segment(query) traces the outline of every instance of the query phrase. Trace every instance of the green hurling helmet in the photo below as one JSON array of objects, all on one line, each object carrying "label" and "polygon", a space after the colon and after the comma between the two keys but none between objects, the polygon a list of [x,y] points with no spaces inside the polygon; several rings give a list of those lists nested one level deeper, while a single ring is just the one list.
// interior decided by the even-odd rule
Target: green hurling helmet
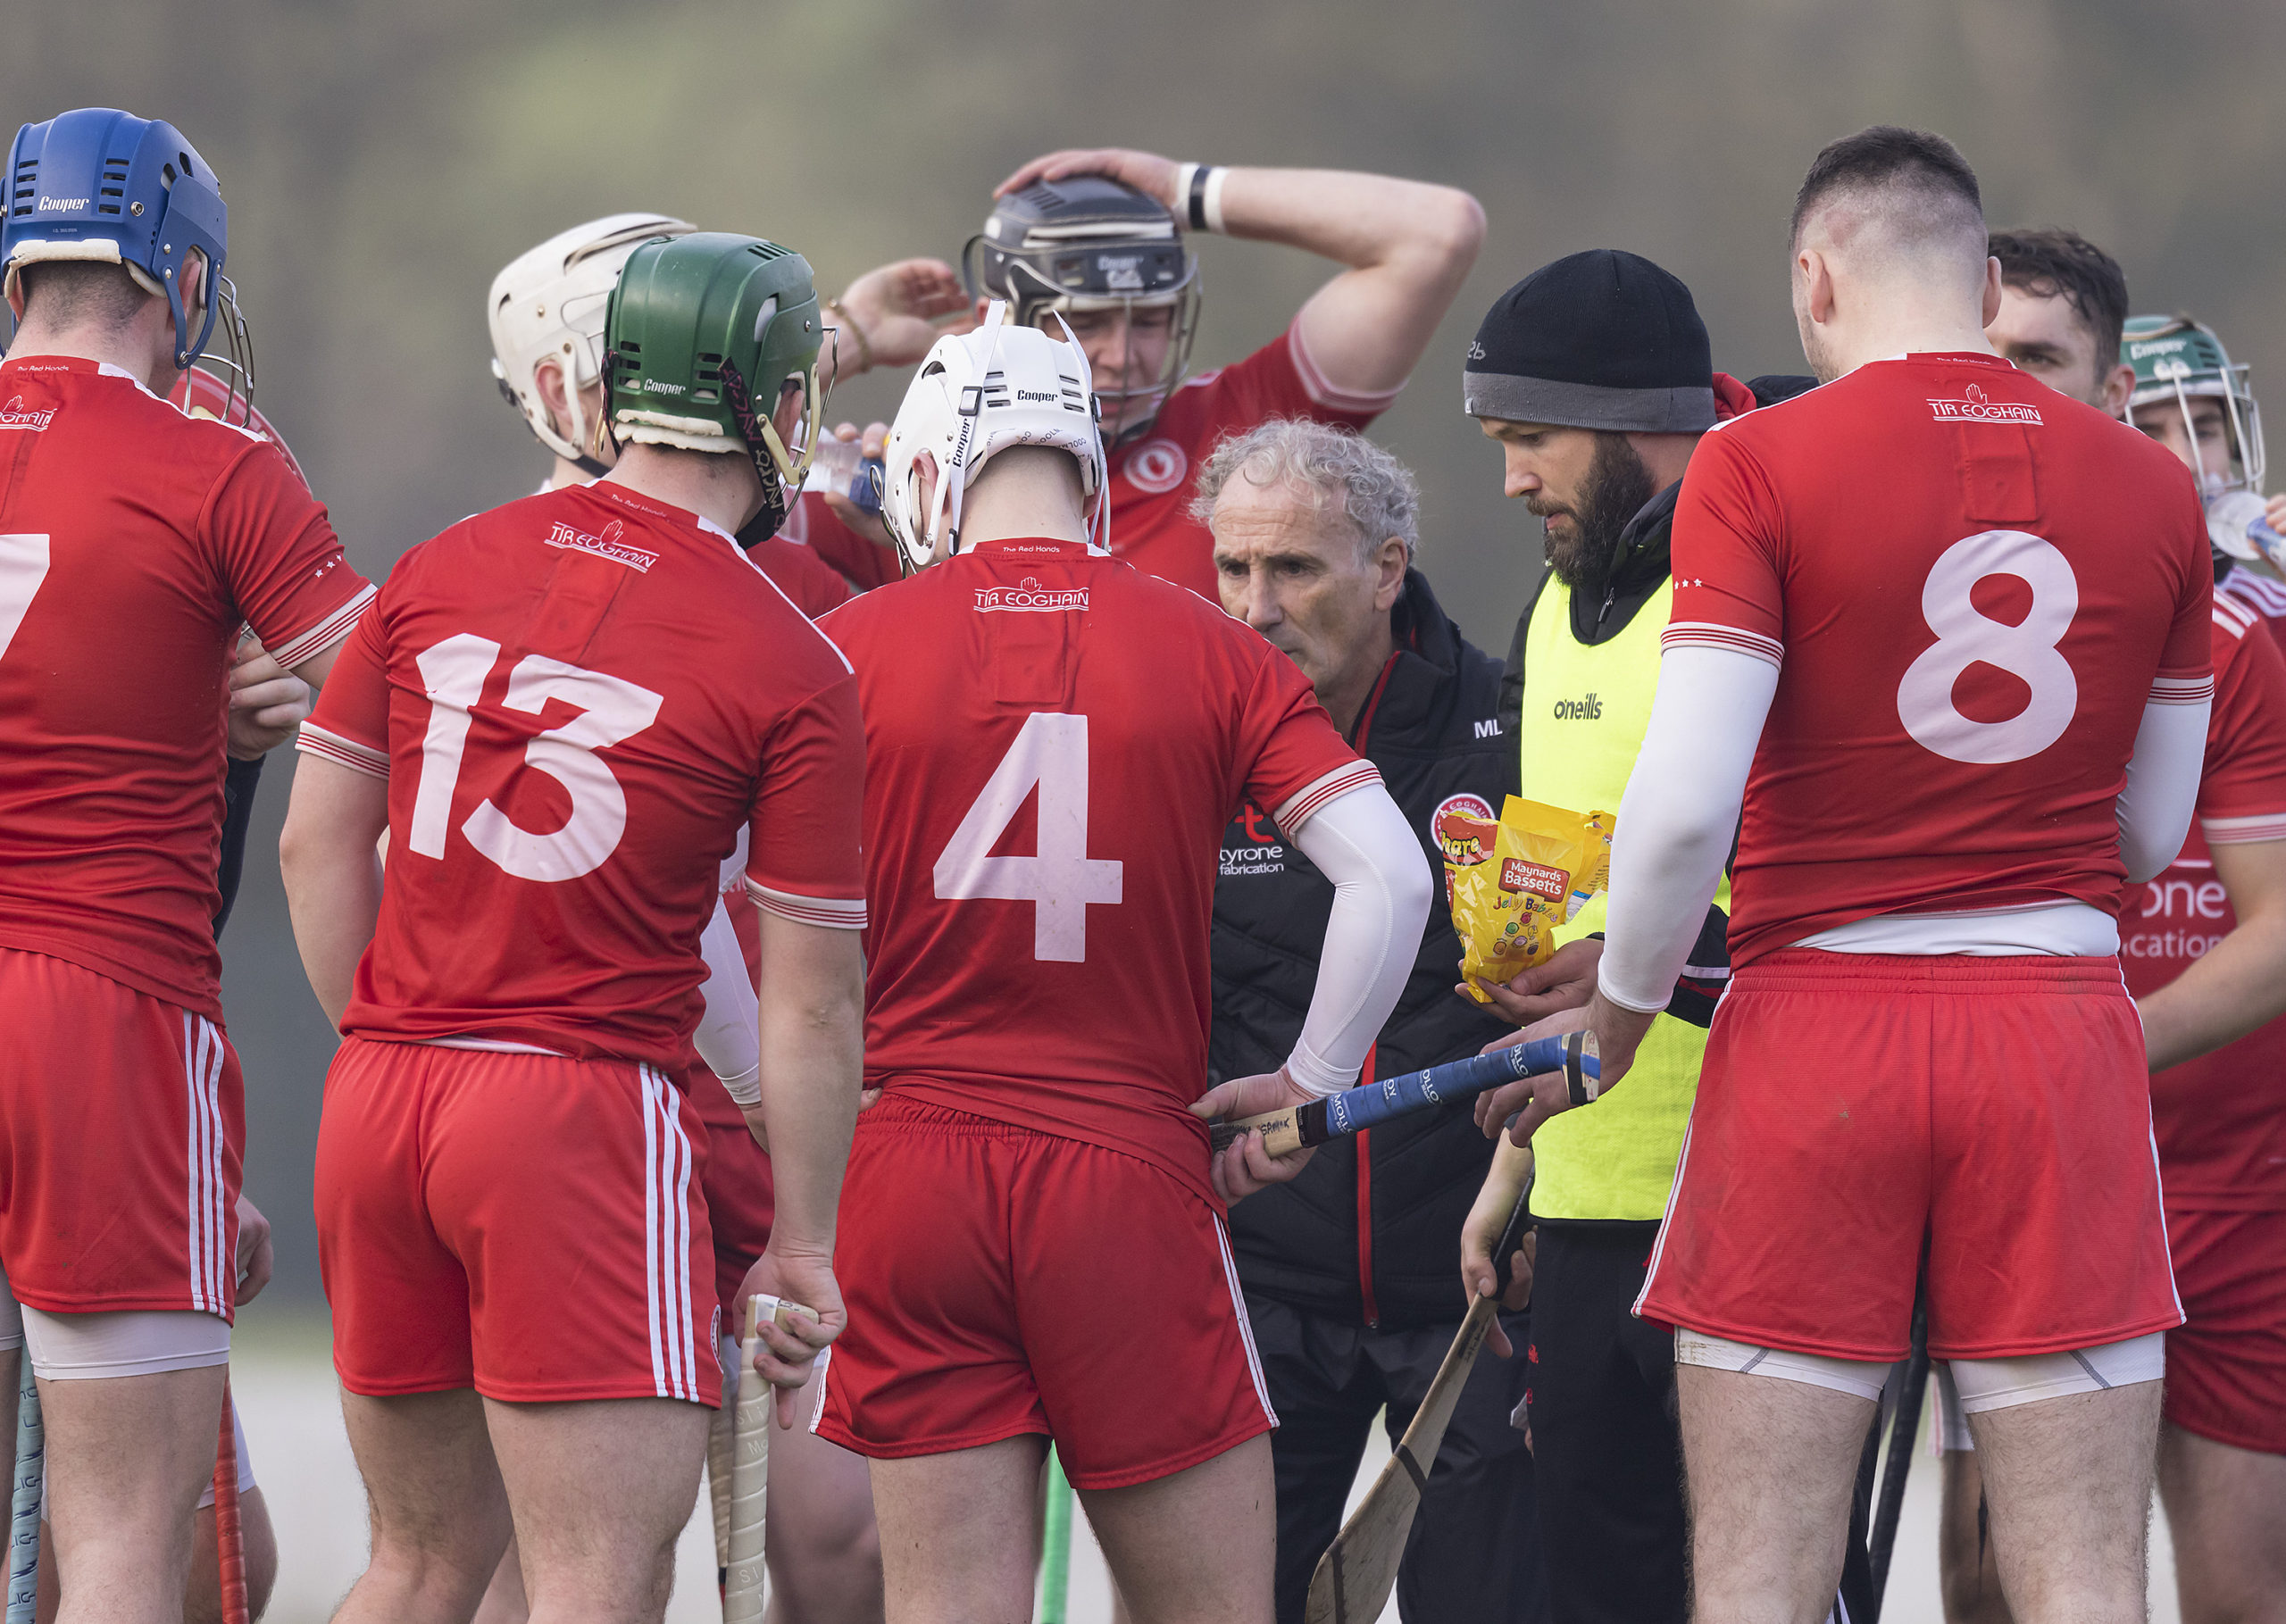
[{"label": "green hurling helmet", "polygon": [[2265,458],[2257,404],[2250,389],[2248,366],[2232,362],[2213,330],[2187,315],[2133,317],[2124,324],[2120,358],[2136,373],[2128,412],[2157,403],[2171,403],[2182,413],[2187,441],[2195,445],[2190,402],[2202,396],[2221,401],[2232,442],[2232,470],[2229,475],[2199,472],[2201,495],[2210,500],[2232,491],[2262,492]]},{"label": "green hurling helmet", "polygon": [[[797,252],[764,240],[725,233],[697,232],[644,242],[630,254],[608,300],[602,371],[609,423],[615,438],[716,454],[745,453],[752,456],[764,492],[763,510],[738,537],[749,547],[775,532],[786,517],[789,491],[798,491],[808,472],[823,407],[817,370],[822,326],[810,265]],[[803,390],[803,415],[789,448],[772,421],[787,388]]]}]

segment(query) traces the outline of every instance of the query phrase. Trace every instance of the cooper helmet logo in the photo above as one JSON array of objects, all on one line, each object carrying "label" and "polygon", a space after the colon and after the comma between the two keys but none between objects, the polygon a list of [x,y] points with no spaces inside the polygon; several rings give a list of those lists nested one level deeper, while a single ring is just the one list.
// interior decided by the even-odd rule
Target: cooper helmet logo
[{"label": "cooper helmet logo", "polygon": [[1141,269],[1142,260],[1140,255],[1119,255],[1105,254],[1097,255],[1097,264],[1106,289],[1114,291],[1141,291],[1145,285]]},{"label": "cooper helmet logo", "polygon": [[1154,438],[1139,446],[1124,462],[1123,471],[1130,485],[1144,494],[1156,495],[1173,490],[1182,484],[1188,471],[1188,457],[1181,446],[1170,439]]},{"label": "cooper helmet logo", "polygon": [[2172,354],[2187,346],[2188,339],[2181,337],[2133,341],[2130,346],[2130,361],[2140,360],[2151,355]]},{"label": "cooper helmet logo", "polygon": [[37,212],[76,212],[87,210],[91,199],[85,197],[42,197],[36,205]]},{"label": "cooper helmet logo", "polygon": [[1021,402],[1055,403],[1059,398],[1059,395],[1050,392],[1039,392],[1019,389],[1016,393],[1016,399]]},{"label": "cooper helmet logo", "polygon": [[641,387],[646,392],[679,396],[686,392],[686,386],[647,378],[642,383]]},{"label": "cooper helmet logo", "polygon": [[2017,422],[2041,425],[2043,421],[2038,409],[2027,404],[1991,401],[1982,387],[1973,383],[1965,387],[1963,399],[1929,399],[1935,421]]}]

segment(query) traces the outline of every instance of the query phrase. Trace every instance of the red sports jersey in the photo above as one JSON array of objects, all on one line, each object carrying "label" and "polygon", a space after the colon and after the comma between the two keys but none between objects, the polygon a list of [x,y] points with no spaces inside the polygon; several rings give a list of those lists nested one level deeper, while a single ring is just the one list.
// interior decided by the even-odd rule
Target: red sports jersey
[{"label": "red sports jersey", "polygon": [[852,593],[846,579],[806,545],[780,535],[768,537],[748,551],[749,557],[805,615],[813,620],[850,599]]},{"label": "red sports jersey", "polygon": [[[2236,920],[2209,854],[2213,845],[2286,840],[2286,662],[2256,615],[2234,595],[2216,593],[2213,615],[2216,690],[2195,825],[2175,862],[2157,879],[2129,895],[2122,912],[2122,962],[2131,991],[2140,998],[2168,984],[2234,929]],[[2162,1071],[2152,1079],[2153,1110],[2166,1203],[2173,1209],[2224,1210],[2286,1209],[2286,1019],[2280,1019],[2213,1053]]]},{"label": "red sports jersey", "polygon": [[1293,662],[1220,609],[1074,544],[1030,539],[989,544],[837,610],[823,624],[858,671],[870,765],[864,843],[873,922],[868,933],[867,1082],[922,1101],[1141,1156],[1212,1199],[1205,1127],[1184,1110],[1206,1087],[1211,904],[1221,832],[1244,802],[1267,807],[1289,833],[1333,796],[1379,778],[1345,745]]},{"label": "red sports jersey", "polygon": [[749,826],[748,889],[761,905],[809,924],[860,928],[865,918],[856,835],[864,768],[855,685],[844,661],[720,529],[607,481],[535,496],[464,521],[405,555],[335,669],[299,747],[389,782],[389,873],[375,940],[361,961],[344,1032],[382,1039],[483,1038],[582,1057],[618,1056],[680,1071],[690,1064],[704,972],[697,940],[711,913],[722,861]]},{"label": "red sports jersey", "polygon": [[289,668],[329,649],[347,633],[373,591],[346,563],[324,511],[271,441],[215,421],[189,419],[119,369],[78,359],[32,357],[0,364],[0,945],[51,954],[213,1019],[219,1019],[219,962],[213,934],[223,792],[226,675],[242,623]]},{"label": "red sports jersey", "polygon": [[[1189,378],[1174,390],[1143,436],[1110,451],[1109,539],[1113,553],[1147,572],[1191,588],[1211,603],[1219,601],[1210,532],[1189,513],[1197,471],[1219,442],[1275,417],[1302,417],[1363,430],[1397,398],[1395,390],[1367,395],[1343,391],[1323,379],[1292,328],[1240,362]],[[895,555],[845,528],[813,494],[801,501],[788,532],[807,541],[831,565],[864,589],[898,579]]]},{"label": "red sports jersey", "polygon": [[2123,883],[2115,804],[2147,702],[2203,703],[2211,693],[2209,549],[2188,472],[2157,444],[1987,355],[1942,353],[1870,363],[1806,396],[1732,420],[1702,440],[1686,474],[1673,534],[1674,604],[1665,646],[1705,645],[1752,654],[1781,670],[1746,790],[1730,937],[1734,966],[1831,927],[1877,914],[2013,908],[2070,898],[2116,913]]}]

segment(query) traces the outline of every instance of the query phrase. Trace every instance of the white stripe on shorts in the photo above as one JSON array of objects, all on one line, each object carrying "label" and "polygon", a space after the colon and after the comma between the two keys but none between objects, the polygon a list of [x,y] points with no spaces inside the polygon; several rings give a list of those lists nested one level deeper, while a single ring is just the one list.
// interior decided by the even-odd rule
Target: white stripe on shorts
[{"label": "white stripe on shorts", "polygon": [[643,1103],[646,1176],[647,1303],[656,1395],[701,1402],[696,1374],[696,1331],[689,1265],[690,1247],[688,1195],[693,1158],[688,1137],[680,1126],[672,1086],[651,1067],[642,1066],[638,1070]]},{"label": "white stripe on shorts", "polygon": [[226,1252],[227,1227],[222,1163],[222,1125],[219,1104],[219,1079],[224,1054],[222,1037],[210,1020],[187,1012],[184,1015],[184,1071],[187,1096],[186,1223],[191,1309],[227,1316],[236,1281]]},{"label": "white stripe on shorts", "polygon": [[1279,1425],[1251,1329],[1242,1289],[1222,1219],[1219,1215],[1214,1220],[1219,1247],[1253,1384],[1268,1421],[1274,1428]]}]

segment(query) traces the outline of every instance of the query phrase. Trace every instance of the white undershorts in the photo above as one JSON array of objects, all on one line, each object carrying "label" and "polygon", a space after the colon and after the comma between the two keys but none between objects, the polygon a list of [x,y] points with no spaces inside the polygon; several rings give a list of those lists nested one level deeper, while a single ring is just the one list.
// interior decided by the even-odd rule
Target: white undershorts
[{"label": "white undershorts", "polygon": [[114,1378],[228,1364],[230,1348],[230,1324],[218,1315],[196,1311],[128,1311],[90,1313],[52,1314],[29,1306],[21,1308],[21,1336],[37,1375],[48,1381]]},{"label": "white undershorts", "polygon": [[[1940,1436],[1945,1448],[1968,1448],[1965,1415],[2164,1378],[2165,1334],[2156,1333],[2083,1350],[2013,1358],[1938,1362]],[[1680,1328],[1676,1334],[1676,1362],[1802,1382],[1878,1403],[1894,1363],[1848,1360],[1772,1349]]]}]

